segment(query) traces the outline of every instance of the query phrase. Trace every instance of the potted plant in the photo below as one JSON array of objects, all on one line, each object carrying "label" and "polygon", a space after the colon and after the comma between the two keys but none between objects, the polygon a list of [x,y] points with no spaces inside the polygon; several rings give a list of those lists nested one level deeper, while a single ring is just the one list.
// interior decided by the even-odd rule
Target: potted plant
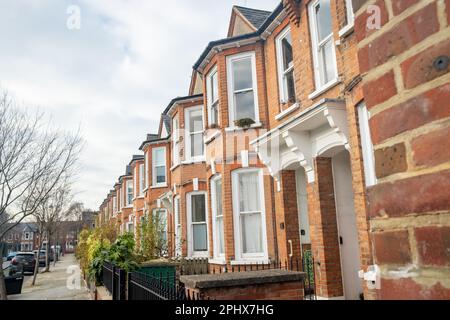
[{"label": "potted plant", "polygon": [[237,127],[246,128],[248,128],[256,122],[252,119],[250,118],[241,118],[243,119],[235,120],[235,122],[234,122]]}]

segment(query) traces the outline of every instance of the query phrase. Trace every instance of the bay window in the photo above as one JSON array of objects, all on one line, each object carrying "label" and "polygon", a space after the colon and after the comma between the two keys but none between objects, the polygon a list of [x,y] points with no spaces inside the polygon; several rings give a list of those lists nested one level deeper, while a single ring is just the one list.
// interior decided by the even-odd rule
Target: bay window
[{"label": "bay window", "polygon": [[316,91],[324,88],[337,81],[337,70],[332,25],[332,19],[330,5],[330,0],[314,0],[309,6],[309,13],[313,53],[315,77],[316,87]]},{"label": "bay window", "polygon": [[178,116],[173,119],[172,124],[173,131],[172,138],[172,162],[173,166],[174,166],[178,165],[180,161],[179,156],[179,149],[180,151],[179,145],[180,141],[179,130],[179,123]]},{"label": "bay window", "polygon": [[174,199],[174,209],[175,239],[175,251],[177,256],[181,256],[182,254],[182,226],[181,221],[180,202],[181,198],[177,195]]},{"label": "bay window", "polygon": [[166,186],[166,149],[165,147],[161,147],[159,148],[155,148],[153,149],[152,160],[152,166],[153,186],[156,187],[162,186]]},{"label": "bay window", "polygon": [[242,169],[233,172],[232,176],[233,186],[233,198],[236,259],[240,260],[262,258],[267,259],[267,247],[265,223],[263,179],[262,170],[258,169]]},{"label": "bay window", "polygon": [[188,228],[189,246],[189,256],[207,256],[208,252],[207,224],[206,203],[206,192],[193,192],[187,195],[187,204],[188,220],[189,224]]},{"label": "bay window", "polygon": [[288,28],[280,34],[276,40],[277,59],[278,65],[278,77],[279,81],[280,97],[281,103],[294,103],[296,99],[295,95],[294,76],[294,64],[293,57],[292,40],[290,28]]},{"label": "bay window", "polygon": [[224,229],[223,217],[222,194],[222,180],[220,176],[211,179],[211,195],[213,220],[213,230],[214,252],[214,258],[224,258],[225,254]]},{"label": "bay window", "polygon": [[202,106],[197,106],[185,110],[186,132],[186,152],[187,160],[194,161],[204,161],[204,148],[203,133],[204,129],[203,120],[203,110]]},{"label": "bay window", "polygon": [[138,195],[138,167],[135,163],[133,179],[134,183],[133,193],[133,199],[137,197]]},{"label": "bay window", "polygon": [[255,123],[259,122],[257,91],[255,52],[239,54],[227,58],[227,71],[229,102],[230,108],[229,113],[230,121],[230,125],[233,125],[235,120],[248,119],[252,119]]},{"label": "bay window", "polygon": [[126,183],[126,206],[130,206],[132,205],[133,191],[133,181],[131,180],[127,180]]},{"label": "bay window", "polygon": [[218,125],[219,110],[218,112],[219,105],[218,82],[218,74],[216,66],[210,73],[207,78],[207,91],[208,121],[209,125]]},{"label": "bay window", "polygon": [[158,242],[157,247],[164,248],[164,250],[167,245],[168,235],[167,224],[167,211],[164,209],[154,209],[152,213],[152,220],[158,234]]},{"label": "bay window", "polygon": [[139,167],[139,196],[143,196],[144,192],[145,178],[144,168],[144,164],[140,164]]},{"label": "bay window", "polygon": [[147,189],[149,186],[149,157],[148,153],[145,153],[144,158],[145,156],[145,188]]}]

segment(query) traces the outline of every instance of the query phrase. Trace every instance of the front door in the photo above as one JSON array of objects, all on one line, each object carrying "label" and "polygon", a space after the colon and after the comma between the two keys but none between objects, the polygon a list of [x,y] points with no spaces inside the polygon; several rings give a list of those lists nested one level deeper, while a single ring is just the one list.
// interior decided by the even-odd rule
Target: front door
[{"label": "front door", "polygon": [[350,157],[348,151],[343,151],[332,157],[334,187],[337,215],[340,250],[342,274],[345,298],[351,300],[359,299],[360,293],[362,293],[361,282],[358,276],[358,272],[360,269],[360,260],[356,217],[354,209],[354,196],[352,186],[352,179],[350,163]]}]

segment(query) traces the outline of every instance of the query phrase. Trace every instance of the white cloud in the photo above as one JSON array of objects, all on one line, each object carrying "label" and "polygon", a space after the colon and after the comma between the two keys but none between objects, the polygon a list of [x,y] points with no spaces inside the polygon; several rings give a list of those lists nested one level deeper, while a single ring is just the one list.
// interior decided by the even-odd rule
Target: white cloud
[{"label": "white cloud", "polygon": [[[77,197],[89,207],[96,209],[119,176],[124,173],[125,167],[133,154],[139,153],[138,147],[147,133],[156,133],[158,126],[159,116],[172,98],[187,94],[192,66],[209,41],[226,36],[232,4],[271,10],[278,4],[279,0],[243,0],[239,1],[181,0],[152,1],[146,0],[16,0],[2,2],[0,10],[0,36],[2,43],[0,54],[0,86],[8,90],[21,102],[28,106],[38,106],[52,116],[57,126],[75,131],[80,124],[86,144],[82,157],[82,167],[76,187]],[[81,10],[81,30],[68,30],[66,26],[68,5],[78,5]]]}]

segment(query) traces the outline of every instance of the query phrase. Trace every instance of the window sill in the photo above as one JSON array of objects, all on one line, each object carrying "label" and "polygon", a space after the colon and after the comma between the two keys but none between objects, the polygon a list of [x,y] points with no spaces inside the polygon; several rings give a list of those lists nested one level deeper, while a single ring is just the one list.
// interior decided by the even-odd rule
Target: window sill
[{"label": "window sill", "polygon": [[299,108],[301,106],[297,103],[294,103],[293,105],[288,108],[277,115],[275,117],[276,120],[279,120],[283,118]]},{"label": "window sill", "polygon": [[208,258],[208,251],[204,251],[206,252],[194,252],[190,254],[188,258]]},{"label": "window sill", "polygon": [[169,186],[166,184],[162,185],[151,186],[150,189],[157,189],[162,188],[166,188]]},{"label": "window sill", "polygon": [[211,264],[220,265],[226,265],[226,263],[225,259],[217,258],[211,258],[207,261]]},{"label": "window sill", "polygon": [[314,99],[335,86],[340,83],[340,81],[339,77],[338,77],[320,88],[316,90],[308,96],[308,99]]},{"label": "window sill", "polygon": [[181,164],[186,165],[200,163],[207,161],[205,159],[205,157],[201,157],[203,158],[193,159],[185,160],[181,162]]},{"label": "window sill", "polygon": [[229,127],[225,128],[225,131],[228,132],[240,131],[248,129],[257,128],[258,128],[262,127],[262,123],[258,122],[259,123],[255,123],[250,126],[245,128],[239,127],[233,126],[235,127]]},{"label": "window sill", "polygon": [[244,258],[240,260],[231,260],[230,263],[232,265],[242,265],[259,264],[269,264],[270,262],[271,261],[267,258],[250,258],[246,259]]},{"label": "window sill", "polygon": [[174,170],[182,164],[180,163],[174,165],[168,170],[173,171]]},{"label": "window sill", "polygon": [[143,191],[144,193],[148,191],[149,187],[147,186]]},{"label": "window sill", "polygon": [[144,195],[141,195],[136,198],[137,199],[143,199],[144,197]]},{"label": "window sill", "polygon": [[346,37],[354,31],[354,23],[351,23],[342,28],[339,32],[339,37],[342,38]]}]

